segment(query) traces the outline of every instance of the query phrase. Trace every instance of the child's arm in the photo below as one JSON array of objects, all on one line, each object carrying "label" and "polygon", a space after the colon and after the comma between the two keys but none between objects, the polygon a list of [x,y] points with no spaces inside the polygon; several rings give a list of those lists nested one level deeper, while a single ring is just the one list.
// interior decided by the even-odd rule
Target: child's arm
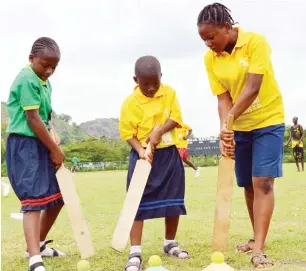
[{"label": "child's arm", "polygon": [[286,141],[285,146],[288,146],[292,139],[291,128],[289,132],[289,137],[287,143]]},{"label": "child's arm", "polygon": [[52,121],[49,121],[50,131],[51,135],[54,136],[54,139],[57,145],[60,145],[61,140],[60,139],[60,138],[57,133],[53,125]]},{"label": "child's arm", "polygon": [[166,133],[172,130],[178,126],[179,125],[183,125],[182,116],[180,106],[176,95],[174,92],[171,104],[170,113],[169,119],[165,122],[166,123],[157,129],[153,130],[149,138],[152,146],[153,151],[155,148],[161,141],[162,136]]},{"label": "child's arm", "polygon": [[29,125],[32,130],[41,141],[48,149],[50,152],[50,157],[54,165],[58,167],[63,163],[64,159],[64,154],[61,149],[57,146],[56,142],[53,140],[41,118],[40,118],[38,110],[26,110],[25,112],[27,121]]},{"label": "child's arm", "polygon": [[130,138],[132,139],[127,140],[127,142],[134,150],[138,152],[140,159],[144,159],[149,161],[151,163],[153,158],[152,153],[148,154],[146,154],[145,150],[140,143],[136,137]]},{"label": "child's arm", "polygon": [[133,149],[139,153],[139,155],[144,152],[144,149],[136,137],[134,137],[128,140],[127,141],[127,142]]},{"label": "child's arm", "polygon": [[178,123],[171,119],[168,119],[164,125],[157,129],[153,130],[148,139],[150,142],[154,151],[155,148],[161,141],[162,136],[166,133],[174,129],[178,124]]}]

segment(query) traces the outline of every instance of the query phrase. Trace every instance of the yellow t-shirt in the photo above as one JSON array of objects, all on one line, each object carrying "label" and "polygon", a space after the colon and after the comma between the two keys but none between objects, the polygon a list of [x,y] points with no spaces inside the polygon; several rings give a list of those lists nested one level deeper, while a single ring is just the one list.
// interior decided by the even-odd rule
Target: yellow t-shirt
[{"label": "yellow t-shirt", "polygon": [[[176,93],[170,86],[165,85],[161,85],[159,89],[152,99],[143,95],[139,87],[137,86],[134,91],[124,102],[121,109],[119,128],[122,139],[126,141],[134,137],[136,137],[142,145],[144,147],[148,146],[145,141],[152,131],[156,124],[164,125],[168,119],[170,119],[176,122],[180,125],[182,125],[182,116]],[[177,130],[173,129],[162,136],[162,141],[156,148],[163,148],[178,144]]]},{"label": "yellow t-shirt", "polygon": [[248,77],[248,73],[260,74],[264,75],[259,94],[251,106],[234,122],[233,129],[237,131],[249,131],[260,128],[284,123],[284,110],[283,103],[279,87],[275,79],[274,73],[271,61],[271,49],[265,37],[256,33],[243,31],[241,28],[238,28],[238,39],[231,55],[226,52],[218,54],[212,51],[208,51],[205,57],[205,64],[211,88],[214,95],[220,95],[228,91],[234,104],[245,88]]},{"label": "yellow t-shirt", "polygon": [[179,143],[178,145],[177,143],[177,148],[187,148],[188,144],[188,140],[185,140],[184,137],[188,135],[188,132],[192,130],[191,127],[186,124],[184,124],[179,128],[177,128]]}]

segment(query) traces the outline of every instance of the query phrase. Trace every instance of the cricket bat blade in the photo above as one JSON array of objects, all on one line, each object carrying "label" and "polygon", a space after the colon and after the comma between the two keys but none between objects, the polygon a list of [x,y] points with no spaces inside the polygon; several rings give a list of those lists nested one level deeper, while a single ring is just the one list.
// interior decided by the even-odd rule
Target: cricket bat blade
[{"label": "cricket bat blade", "polygon": [[83,214],[81,205],[72,176],[72,174],[69,169],[65,168],[63,164],[57,173],[57,178],[58,182],[65,204],[74,235],[76,241],[80,251],[81,257],[83,259],[89,258],[95,254],[95,250],[93,246],[88,226]]},{"label": "cricket bat blade", "polygon": [[125,248],[129,238],[130,232],[132,228],[137,212],[148,178],[151,170],[151,164],[146,160],[141,159],[137,161],[128,191],[127,192],[123,206],[120,217],[117,223],[113,236],[111,246],[114,249],[118,251],[123,252]]},{"label": "cricket bat blade", "polygon": [[[218,178],[216,199],[215,214],[214,226],[213,233],[213,242],[212,246],[216,251],[225,252],[227,251],[228,247],[229,238],[230,218],[232,201],[232,197],[235,174],[235,161],[228,157],[222,157],[219,162],[218,171]],[[227,121],[227,129],[232,131],[232,127],[234,119],[234,116],[230,115]]]}]

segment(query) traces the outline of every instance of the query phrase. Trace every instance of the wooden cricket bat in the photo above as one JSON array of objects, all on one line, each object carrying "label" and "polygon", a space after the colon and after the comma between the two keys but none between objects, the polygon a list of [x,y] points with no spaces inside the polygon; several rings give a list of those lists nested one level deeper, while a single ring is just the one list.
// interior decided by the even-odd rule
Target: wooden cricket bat
[{"label": "wooden cricket bat", "polygon": [[[76,242],[80,251],[81,257],[83,259],[89,258],[95,254],[95,250],[92,243],[91,237],[87,223],[83,215],[81,204],[79,199],[75,185],[73,181],[72,175],[71,171],[62,164],[60,168],[57,172],[57,179],[64,201],[72,228]],[[51,128],[50,133],[51,137],[55,140],[56,138],[52,129]]]},{"label": "wooden cricket bat", "polygon": [[[215,216],[213,234],[213,249],[217,251],[224,252],[228,250],[229,235],[230,219],[232,196],[234,179],[234,175],[235,161],[228,157],[222,157],[219,162],[218,171],[218,179],[216,199]],[[232,127],[234,119],[234,115],[230,115],[227,122],[227,129],[232,131]]]},{"label": "wooden cricket bat", "polygon": [[[151,170],[151,164],[147,160],[139,159],[136,164],[131,181],[129,188],[126,195],[122,210],[113,235],[111,246],[114,249],[121,252],[125,249],[137,212],[148,178]],[[146,149],[146,153],[152,153],[150,142]]]}]

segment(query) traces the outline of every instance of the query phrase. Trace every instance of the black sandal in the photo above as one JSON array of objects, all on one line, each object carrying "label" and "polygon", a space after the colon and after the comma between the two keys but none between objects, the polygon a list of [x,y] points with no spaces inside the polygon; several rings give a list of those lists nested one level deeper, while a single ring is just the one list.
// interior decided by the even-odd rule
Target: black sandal
[{"label": "black sandal", "polygon": [[28,271],[35,271],[36,268],[41,266],[44,267],[45,267],[45,266],[43,262],[38,262],[30,266]]},{"label": "black sandal", "polygon": [[[169,256],[175,257],[181,259],[186,259],[190,257],[188,252],[184,250],[180,249],[177,242],[174,242],[170,243],[166,246],[164,246],[164,253]],[[186,253],[187,255],[186,257],[180,258],[179,255],[181,253]],[[171,255],[169,252],[170,250],[174,248],[176,248]]]},{"label": "black sandal", "polygon": [[[142,271],[142,258],[141,253],[137,252],[130,254],[128,258],[128,261],[124,269],[124,271],[127,271],[127,268],[132,267],[137,267],[138,269],[138,271]],[[131,257],[132,258],[136,258],[134,257],[139,258],[140,262],[141,263],[137,262],[130,262]]]}]

